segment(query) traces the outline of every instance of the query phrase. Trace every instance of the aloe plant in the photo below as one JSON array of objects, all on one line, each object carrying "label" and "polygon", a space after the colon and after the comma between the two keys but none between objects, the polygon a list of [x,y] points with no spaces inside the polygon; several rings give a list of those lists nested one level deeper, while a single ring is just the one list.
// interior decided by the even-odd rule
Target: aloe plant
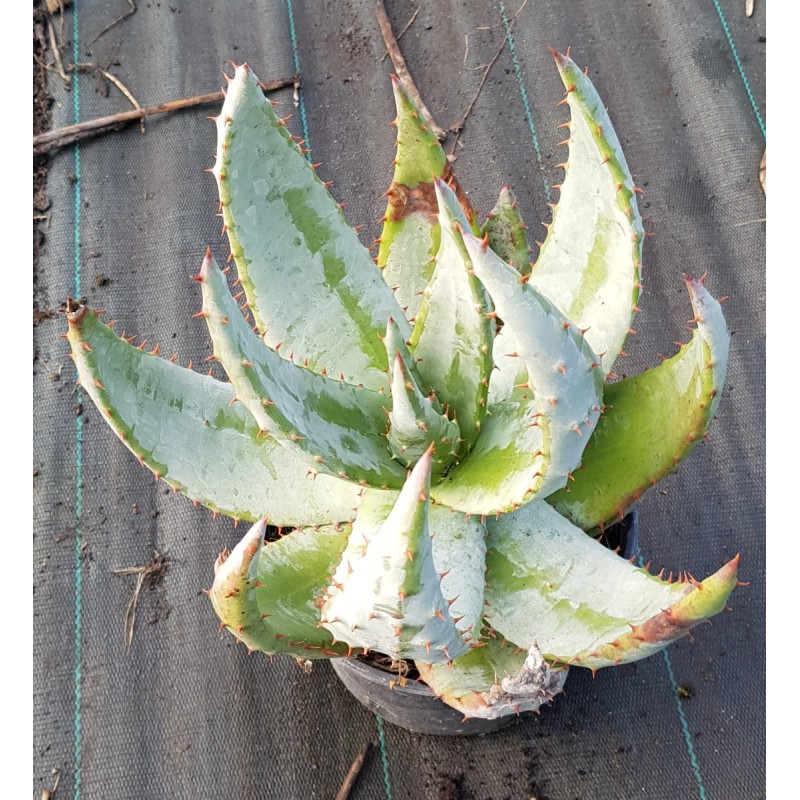
[{"label": "aloe plant", "polygon": [[[199,273],[203,317],[229,384],[181,367],[118,336],[87,308],[70,300],[68,337],[81,382],[111,427],[139,460],[175,490],[219,513],[255,523],[231,554],[220,555],[210,598],[223,625],[251,650],[288,654],[300,660],[378,653],[415,662],[421,677],[443,701],[471,716],[490,718],[537,708],[560,691],[569,665],[593,670],[650,656],[723,608],[737,581],[738,556],[702,582],[683,572],[675,583],[663,580],[605,548],[596,536],[689,453],[710,427],[725,378],[729,337],[719,304],[699,280],[685,278],[697,327],[676,356],[638,376],[606,383],[638,309],[643,230],[630,171],[602,102],[589,80],[568,57],[554,53],[569,108],[569,158],[548,234],[531,265],[525,226],[507,186],[482,225],[456,181],[443,150],[401,83],[395,79],[397,157],[375,263],[247,67],[237,67],[219,117],[215,181],[238,278],[233,286],[208,251]],[[282,532],[267,537],[267,521]]]}]

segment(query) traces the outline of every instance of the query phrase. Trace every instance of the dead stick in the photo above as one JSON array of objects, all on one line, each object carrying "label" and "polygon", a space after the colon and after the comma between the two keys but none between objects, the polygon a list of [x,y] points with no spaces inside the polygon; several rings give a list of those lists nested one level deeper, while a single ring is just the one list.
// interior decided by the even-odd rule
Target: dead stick
[{"label": "dead stick", "polygon": [[[395,40],[399,43],[400,40],[410,27],[420,12],[421,8],[418,7],[413,14],[406,24],[397,36]],[[380,60],[382,63],[389,54],[388,48],[384,53]]]},{"label": "dead stick", "polygon": [[[132,93],[118,78],[108,71],[93,63],[77,63],[72,65],[72,69],[85,72],[98,72],[117,87],[120,91],[129,101],[136,110],[141,110],[141,106]],[[144,118],[140,121],[141,133],[145,134],[145,127]]]},{"label": "dead stick", "polygon": [[[466,122],[487,80],[489,73],[505,48],[508,38],[505,36],[502,43],[486,67],[479,85],[472,99],[459,122],[450,127],[449,131],[455,134],[455,136],[449,156],[454,156],[456,148],[459,142],[460,136]],[[509,32],[517,18],[527,4],[528,0],[523,0],[523,2],[514,14],[509,18],[508,26]],[[466,59],[469,46],[468,35],[465,37],[467,46],[465,51],[464,64],[466,64]]]},{"label": "dead stick", "polygon": [[356,757],[351,766],[340,789],[335,797],[335,800],[347,800],[354,785],[357,777],[371,748],[371,744],[369,741]]},{"label": "dead stick", "polygon": [[[52,130],[34,137],[33,142],[34,154],[41,154],[57,148],[119,128],[131,122],[147,117],[220,101],[225,98],[222,91],[171,101],[140,109],[115,114]],[[263,91],[270,92],[297,84],[301,81],[299,76],[262,83]]]},{"label": "dead stick", "polygon": [[90,40],[89,44],[93,44],[95,42],[102,36],[125,19],[135,13],[137,9],[135,0],[127,0],[130,7],[128,11],[123,14],[109,24],[97,34],[94,38]]},{"label": "dead stick", "polygon": [[461,132],[487,80],[489,74],[492,68],[505,48],[507,42],[505,38],[493,57],[485,68],[481,81],[472,99],[459,122],[448,128],[455,136],[450,154],[453,155],[460,137]]},{"label": "dead stick", "polygon": [[124,624],[126,651],[130,651],[135,628],[136,615],[139,597],[145,579],[149,576],[155,576],[167,570],[170,564],[166,554],[162,554],[155,550],[149,564],[139,567],[128,567],[110,570],[115,574],[137,574],[137,579],[134,591],[129,601],[125,614]]},{"label": "dead stick", "polygon": [[390,21],[384,5],[383,0],[376,0],[376,15],[381,34],[395,70],[399,78],[403,81],[425,120],[438,139],[442,142],[446,137],[446,133],[434,120],[430,112],[425,105],[409,72],[392,30]]},{"label": "dead stick", "polygon": [[70,84],[70,78],[66,73],[63,66],[60,55],[60,50],[61,44],[56,41],[55,31],[53,26],[51,17],[48,17],[47,22],[47,26],[51,49],[53,51],[55,64],[59,75],[65,82],[66,84]]}]

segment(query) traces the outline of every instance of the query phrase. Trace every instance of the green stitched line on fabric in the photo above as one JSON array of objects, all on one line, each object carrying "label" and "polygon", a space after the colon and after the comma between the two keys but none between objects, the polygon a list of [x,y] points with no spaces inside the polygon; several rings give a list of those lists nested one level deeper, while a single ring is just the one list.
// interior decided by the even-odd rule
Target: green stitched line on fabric
[{"label": "green stitched line on fabric", "polygon": [[[74,657],[74,799],[79,800],[81,789],[81,734],[82,632],[82,574],[81,527],[83,507],[82,484],[82,415],[76,415],[76,428],[75,471],[76,475],[75,492],[76,531],[75,552]],[[80,147],[77,142],[74,147],[74,170],[76,178],[74,187],[74,282],[75,298],[79,299],[81,295],[80,251],[81,197]],[[79,1],[73,2],[73,59],[76,64],[80,59],[78,40],[79,29],[78,18]],[[76,74],[73,78],[73,121],[77,124],[80,119],[80,101],[79,84]],[[81,389],[77,389],[77,403],[81,403]]]},{"label": "green stitched line on fabric", "polygon": [[671,661],[668,651],[665,649],[662,651],[672,689],[683,734],[687,747],[691,764],[699,790],[700,800],[708,800],[700,771],[698,761],[693,746],[687,720],[685,714],[678,692],[678,688]]},{"label": "green stitched line on fabric", "polygon": [[[678,687],[668,650],[663,648],[662,653],[667,671],[669,681],[675,702],[684,740],[686,745],[691,765],[699,793],[700,800],[708,800],[698,761],[693,745],[687,721],[678,691]],[[644,568],[644,562],[637,541],[636,552],[637,566]]]},{"label": "green stitched line on fabric", "polygon": [[531,109],[522,76],[522,71],[510,25],[504,3],[500,3],[500,10],[508,44],[514,66],[515,74],[519,88],[533,145],[542,175],[543,186],[548,203],[552,202],[551,189],[545,176],[541,150]]},{"label": "green stitched line on fabric", "polygon": [[713,0],[714,5],[721,23],[741,78],[764,139],[766,140],[766,131],[765,124],[762,118],[741,61],[736,48],[728,25],[718,0]]},{"label": "green stitched line on fabric", "polygon": [[387,745],[386,747],[383,719],[376,713],[375,718],[377,723],[383,773],[385,790],[387,800],[393,800],[388,766]]},{"label": "green stitched line on fabric", "polygon": [[[286,0],[291,42],[292,46],[294,68],[297,75],[300,75],[300,70],[299,51],[295,28],[292,0]],[[307,119],[302,87],[298,91],[299,105],[303,135],[305,142],[305,148],[311,151],[311,145],[308,133]],[[310,152],[306,154],[306,159],[310,161]]]}]

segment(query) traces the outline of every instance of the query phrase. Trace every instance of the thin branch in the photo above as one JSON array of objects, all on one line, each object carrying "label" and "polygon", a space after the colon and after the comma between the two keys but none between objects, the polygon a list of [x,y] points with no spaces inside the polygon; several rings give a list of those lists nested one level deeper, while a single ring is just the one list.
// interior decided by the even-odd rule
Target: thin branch
[{"label": "thin branch", "polygon": [[392,30],[390,21],[385,8],[383,0],[376,0],[376,15],[380,31],[397,75],[403,82],[426,122],[439,140],[443,141],[447,134],[435,121],[424,103],[407,67]]},{"label": "thin branch", "polygon": [[495,54],[486,67],[477,90],[459,122],[456,123],[449,128],[449,131],[455,134],[450,152],[450,156],[454,155],[456,147],[459,141],[461,132],[487,80],[489,73],[501,54],[505,48],[507,42],[505,38]]},{"label": "thin branch", "polygon": [[354,760],[340,788],[335,797],[335,800],[347,800],[358,776],[363,766],[365,760],[372,746],[369,741],[359,753]]},{"label": "thin branch", "polygon": [[765,223],[767,220],[766,216],[762,218],[753,219],[738,223],[734,224],[732,227],[738,228],[758,223]]},{"label": "thin branch", "polygon": [[[141,111],[142,109],[139,103],[127,87],[117,78],[107,70],[94,63],[78,63],[73,65],[73,68],[85,72],[98,72],[116,86],[121,92],[137,110]],[[142,133],[145,133],[144,122],[143,116],[140,123]]]},{"label": "thin branch", "polygon": [[[407,31],[416,18],[422,8],[418,7],[413,14],[396,38],[397,43]],[[383,62],[388,55],[389,57],[389,50],[387,49],[384,53],[379,62]]]},{"label": "thin branch", "polygon": [[[57,0],[58,9],[60,13],[59,20],[59,40],[63,43],[64,39],[65,11],[65,7],[64,0]],[[67,0],[68,5],[72,0]]]},{"label": "thin branch", "polygon": [[124,623],[126,651],[130,651],[134,632],[138,602],[141,590],[147,576],[153,578],[166,571],[170,564],[166,554],[162,554],[155,550],[149,563],[143,566],[121,568],[110,570],[115,574],[136,574],[137,578],[134,591],[126,609]]},{"label": "thin branch", "polygon": [[[131,122],[155,115],[168,113],[201,105],[218,102],[224,100],[224,92],[216,92],[162,103],[152,106],[106,116],[49,131],[33,138],[33,153],[39,154],[65,146],[71,143],[119,129]],[[265,92],[271,92],[300,83],[300,76],[293,76],[289,78],[266,82],[262,86]]]},{"label": "thin branch", "polygon": [[129,10],[113,21],[98,33],[94,38],[90,40],[89,44],[93,44],[95,42],[106,33],[118,24],[136,12],[137,8],[135,0],[127,0],[130,7]]},{"label": "thin branch", "polygon": [[66,2],[63,0],[46,0],[46,7],[48,12],[52,14],[59,11],[63,14],[64,9],[65,5],[69,5],[72,0],[66,0]]},{"label": "thin branch", "polygon": [[[451,126],[448,130],[456,135],[452,143],[449,156],[453,159],[456,148],[459,142],[461,132],[487,80],[489,73],[508,43],[505,35],[500,46],[485,68],[478,88],[459,122]],[[524,0],[520,6],[509,19],[508,24],[509,30],[514,23],[527,4],[528,0]],[[467,44],[464,57],[464,64],[466,64],[467,53],[469,48],[468,33],[465,37]],[[483,28],[487,30],[492,28]]]},{"label": "thin branch", "polygon": [[51,49],[53,52],[55,65],[59,75],[68,86],[70,83],[70,76],[65,72],[60,55],[60,50],[61,44],[56,39],[55,31],[53,26],[51,17],[48,15],[47,22],[48,33]]}]

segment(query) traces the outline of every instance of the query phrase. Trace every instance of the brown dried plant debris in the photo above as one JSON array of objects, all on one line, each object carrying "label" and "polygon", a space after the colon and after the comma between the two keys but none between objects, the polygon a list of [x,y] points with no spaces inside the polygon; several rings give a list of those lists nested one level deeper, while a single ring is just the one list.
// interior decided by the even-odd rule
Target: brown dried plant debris
[{"label": "brown dried plant debris", "polygon": [[128,575],[133,574],[137,576],[134,590],[126,609],[124,622],[125,649],[129,652],[133,640],[138,602],[142,588],[146,579],[150,579],[151,585],[161,578],[171,564],[167,556],[154,549],[153,556],[145,566],[136,566],[113,569],[111,573]]}]

